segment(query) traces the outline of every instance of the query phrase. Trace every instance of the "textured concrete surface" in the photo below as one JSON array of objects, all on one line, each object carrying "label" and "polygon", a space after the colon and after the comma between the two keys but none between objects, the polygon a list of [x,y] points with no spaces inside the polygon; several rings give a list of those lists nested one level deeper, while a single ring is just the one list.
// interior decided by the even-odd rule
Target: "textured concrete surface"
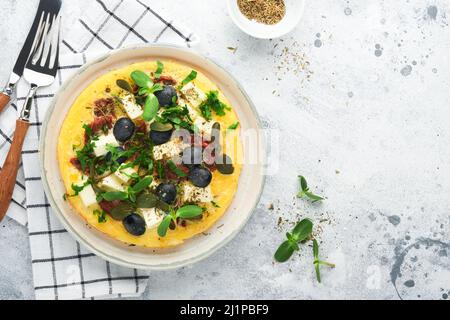
[{"label": "textured concrete surface", "polygon": [[[337,299],[342,298],[399,299],[447,299],[450,293],[450,153],[449,98],[450,53],[449,2],[443,0],[411,1],[307,1],[304,18],[294,32],[278,40],[256,40],[242,33],[227,16],[225,2],[193,0],[186,6],[183,0],[159,3],[166,11],[183,18],[202,39],[199,51],[219,62],[241,81],[256,105],[266,127],[280,130],[280,170],[268,178],[262,199],[250,222],[234,241],[205,261],[180,270],[152,273],[144,298],[208,298],[238,299],[255,298]],[[7,219],[0,229],[0,298],[33,298],[29,250],[26,229]],[[272,255],[288,229],[299,217],[310,217],[315,221],[323,258],[336,263],[336,269],[322,268],[323,283],[318,285],[314,277],[311,248],[307,247],[285,264],[273,264]],[[33,13],[24,9],[36,1],[2,0],[1,24],[0,81],[5,81]],[[328,197],[322,204],[311,205],[295,197],[298,174],[304,174],[315,191]],[[71,19],[81,11],[77,1],[65,1],[64,14]]]}]

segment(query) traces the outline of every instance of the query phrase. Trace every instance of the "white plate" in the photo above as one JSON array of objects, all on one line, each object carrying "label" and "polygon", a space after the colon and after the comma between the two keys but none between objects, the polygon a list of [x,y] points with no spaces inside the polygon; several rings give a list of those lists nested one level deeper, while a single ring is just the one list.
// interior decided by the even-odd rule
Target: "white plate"
[{"label": "white plate", "polygon": [[303,15],[305,0],[284,0],[286,8],[286,14],[280,22],[272,25],[267,25],[250,20],[242,14],[237,3],[237,0],[227,0],[229,14],[234,23],[244,32],[254,37],[264,39],[271,39],[280,37],[292,31],[299,23]]},{"label": "white plate", "polygon": [[85,65],[72,77],[65,82],[54,99],[45,118],[40,144],[41,156],[41,170],[45,192],[54,211],[66,229],[81,243],[94,253],[113,263],[134,268],[158,270],[179,267],[204,259],[231,240],[241,229],[249,219],[260,197],[264,182],[264,163],[266,156],[266,148],[263,135],[259,133],[260,144],[251,144],[243,138],[244,151],[261,155],[263,159],[256,164],[243,164],[238,189],[231,205],[224,215],[206,234],[199,235],[174,248],[157,250],[128,246],[88,226],[82,218],[62,197],[65,191],[57,160],[57,145],[60,129],[67,113],[77,97],[93,80],[110,71],[135,62],[159,59],[173,59],[202,72],[216,84],[230,101],[239,118],[242,130],[251,129],[260,130],[260,120],[252,103],[237,81],[222,68],[210,60],[188,49],[162,45],[143,45],[116,50]]}]

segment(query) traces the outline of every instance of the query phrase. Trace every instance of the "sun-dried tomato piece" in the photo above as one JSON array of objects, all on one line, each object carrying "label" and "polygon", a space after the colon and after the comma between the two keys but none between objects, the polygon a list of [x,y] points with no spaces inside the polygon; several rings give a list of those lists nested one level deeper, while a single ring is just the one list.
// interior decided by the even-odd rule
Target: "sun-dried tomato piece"
[{"label": "sun-dried tomato piece", "polygon": [[112,210],[116,207],[122,203],[122,201],[118,200],[110,201],[102,200],[99,204],[99,205],[103,211],[108,212],[106,213],[111,213]]},{"label": "sun-dried tomato piece", "polygon": [[[112,127],[113,117],[112,115],[108,115],[106,116],[96,117],[89,125],[89,126],[94,134],[95,133],[102,129],[106,126],[109,129],[113,128]],[[85,132],[85,142],[89,141],[89,136]]]},{"label": "sun-dried tomato piece", "polygon": [[94,103],[94,116],[99,117],[111,115],[115,116],[114,108],[115,110],[115,104],[114,99],[110,98],[103,98],[96,100]]},{"label": "sun-dried tomato piece", "polygon": [[154,79],[154,82],[162,82],[166,85],[175,85],[177,82],[174,78],[169,75],[161,75],[159,79]]}]

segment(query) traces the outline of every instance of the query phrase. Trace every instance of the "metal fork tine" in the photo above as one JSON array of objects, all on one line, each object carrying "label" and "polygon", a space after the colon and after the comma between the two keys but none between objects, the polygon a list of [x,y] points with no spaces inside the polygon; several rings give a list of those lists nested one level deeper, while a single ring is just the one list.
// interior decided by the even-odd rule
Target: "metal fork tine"
[{"label": "metal fork tine", "polygon": [[44,28],[43,28],[41,40],[38,47],[37,51],[32,60],[32,64],[36,64],[42,56],[42,52],[45,44],[45,40],[48,32],[49,26],[50,13],[48,13],[45,21]]},{"label": "metal fork tine", "polygon": [[50,46],[51,48],[55,27],[54,29],[54,24],[56,19],[56,15],[53,15],[52,21],[48,27],[48,32],[45,36],[44,42],[44,46],[40,64],[41,67],[43,67],[47,64],[48,58],[50,51]]},{"label": "metal fork tine", "polygon": [[30,53],[28,58],[33,57],[39,44],[40,44],[41,38],[42,29],[44,22],[45,11],[43,11],[41,15],[40,20],[38,26],[36,30],[36,34],[34,38],[33,43],[31,47]]},{"label": "metal fork tine", "polygon": [[59,59],[59,46],[60,40],[61,20],[61,16],[58,16],[56,21],[54,22],[53,27],[51,42],[51,54],[49,58],[49,69],[52,69],[52,71],[58,67]]}]

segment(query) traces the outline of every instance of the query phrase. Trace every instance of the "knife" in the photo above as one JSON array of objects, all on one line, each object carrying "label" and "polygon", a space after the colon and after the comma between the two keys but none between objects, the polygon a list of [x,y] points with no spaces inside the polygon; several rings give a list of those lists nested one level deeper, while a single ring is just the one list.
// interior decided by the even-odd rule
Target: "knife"
[{"label": "knife", "polygon": [[7,85],[0,94],[0,114],[5,107],[9,104],[11,97],[14,92],[17,83],[21,77],[23,73],[24,67],[27,61],[30,54],[35,36],[43,10],[54,13],[54,14],[58,14],[61,6],[61,0],[40,0],[40,1],[35,18],[24,44],[20,52],[15,64]]}]

